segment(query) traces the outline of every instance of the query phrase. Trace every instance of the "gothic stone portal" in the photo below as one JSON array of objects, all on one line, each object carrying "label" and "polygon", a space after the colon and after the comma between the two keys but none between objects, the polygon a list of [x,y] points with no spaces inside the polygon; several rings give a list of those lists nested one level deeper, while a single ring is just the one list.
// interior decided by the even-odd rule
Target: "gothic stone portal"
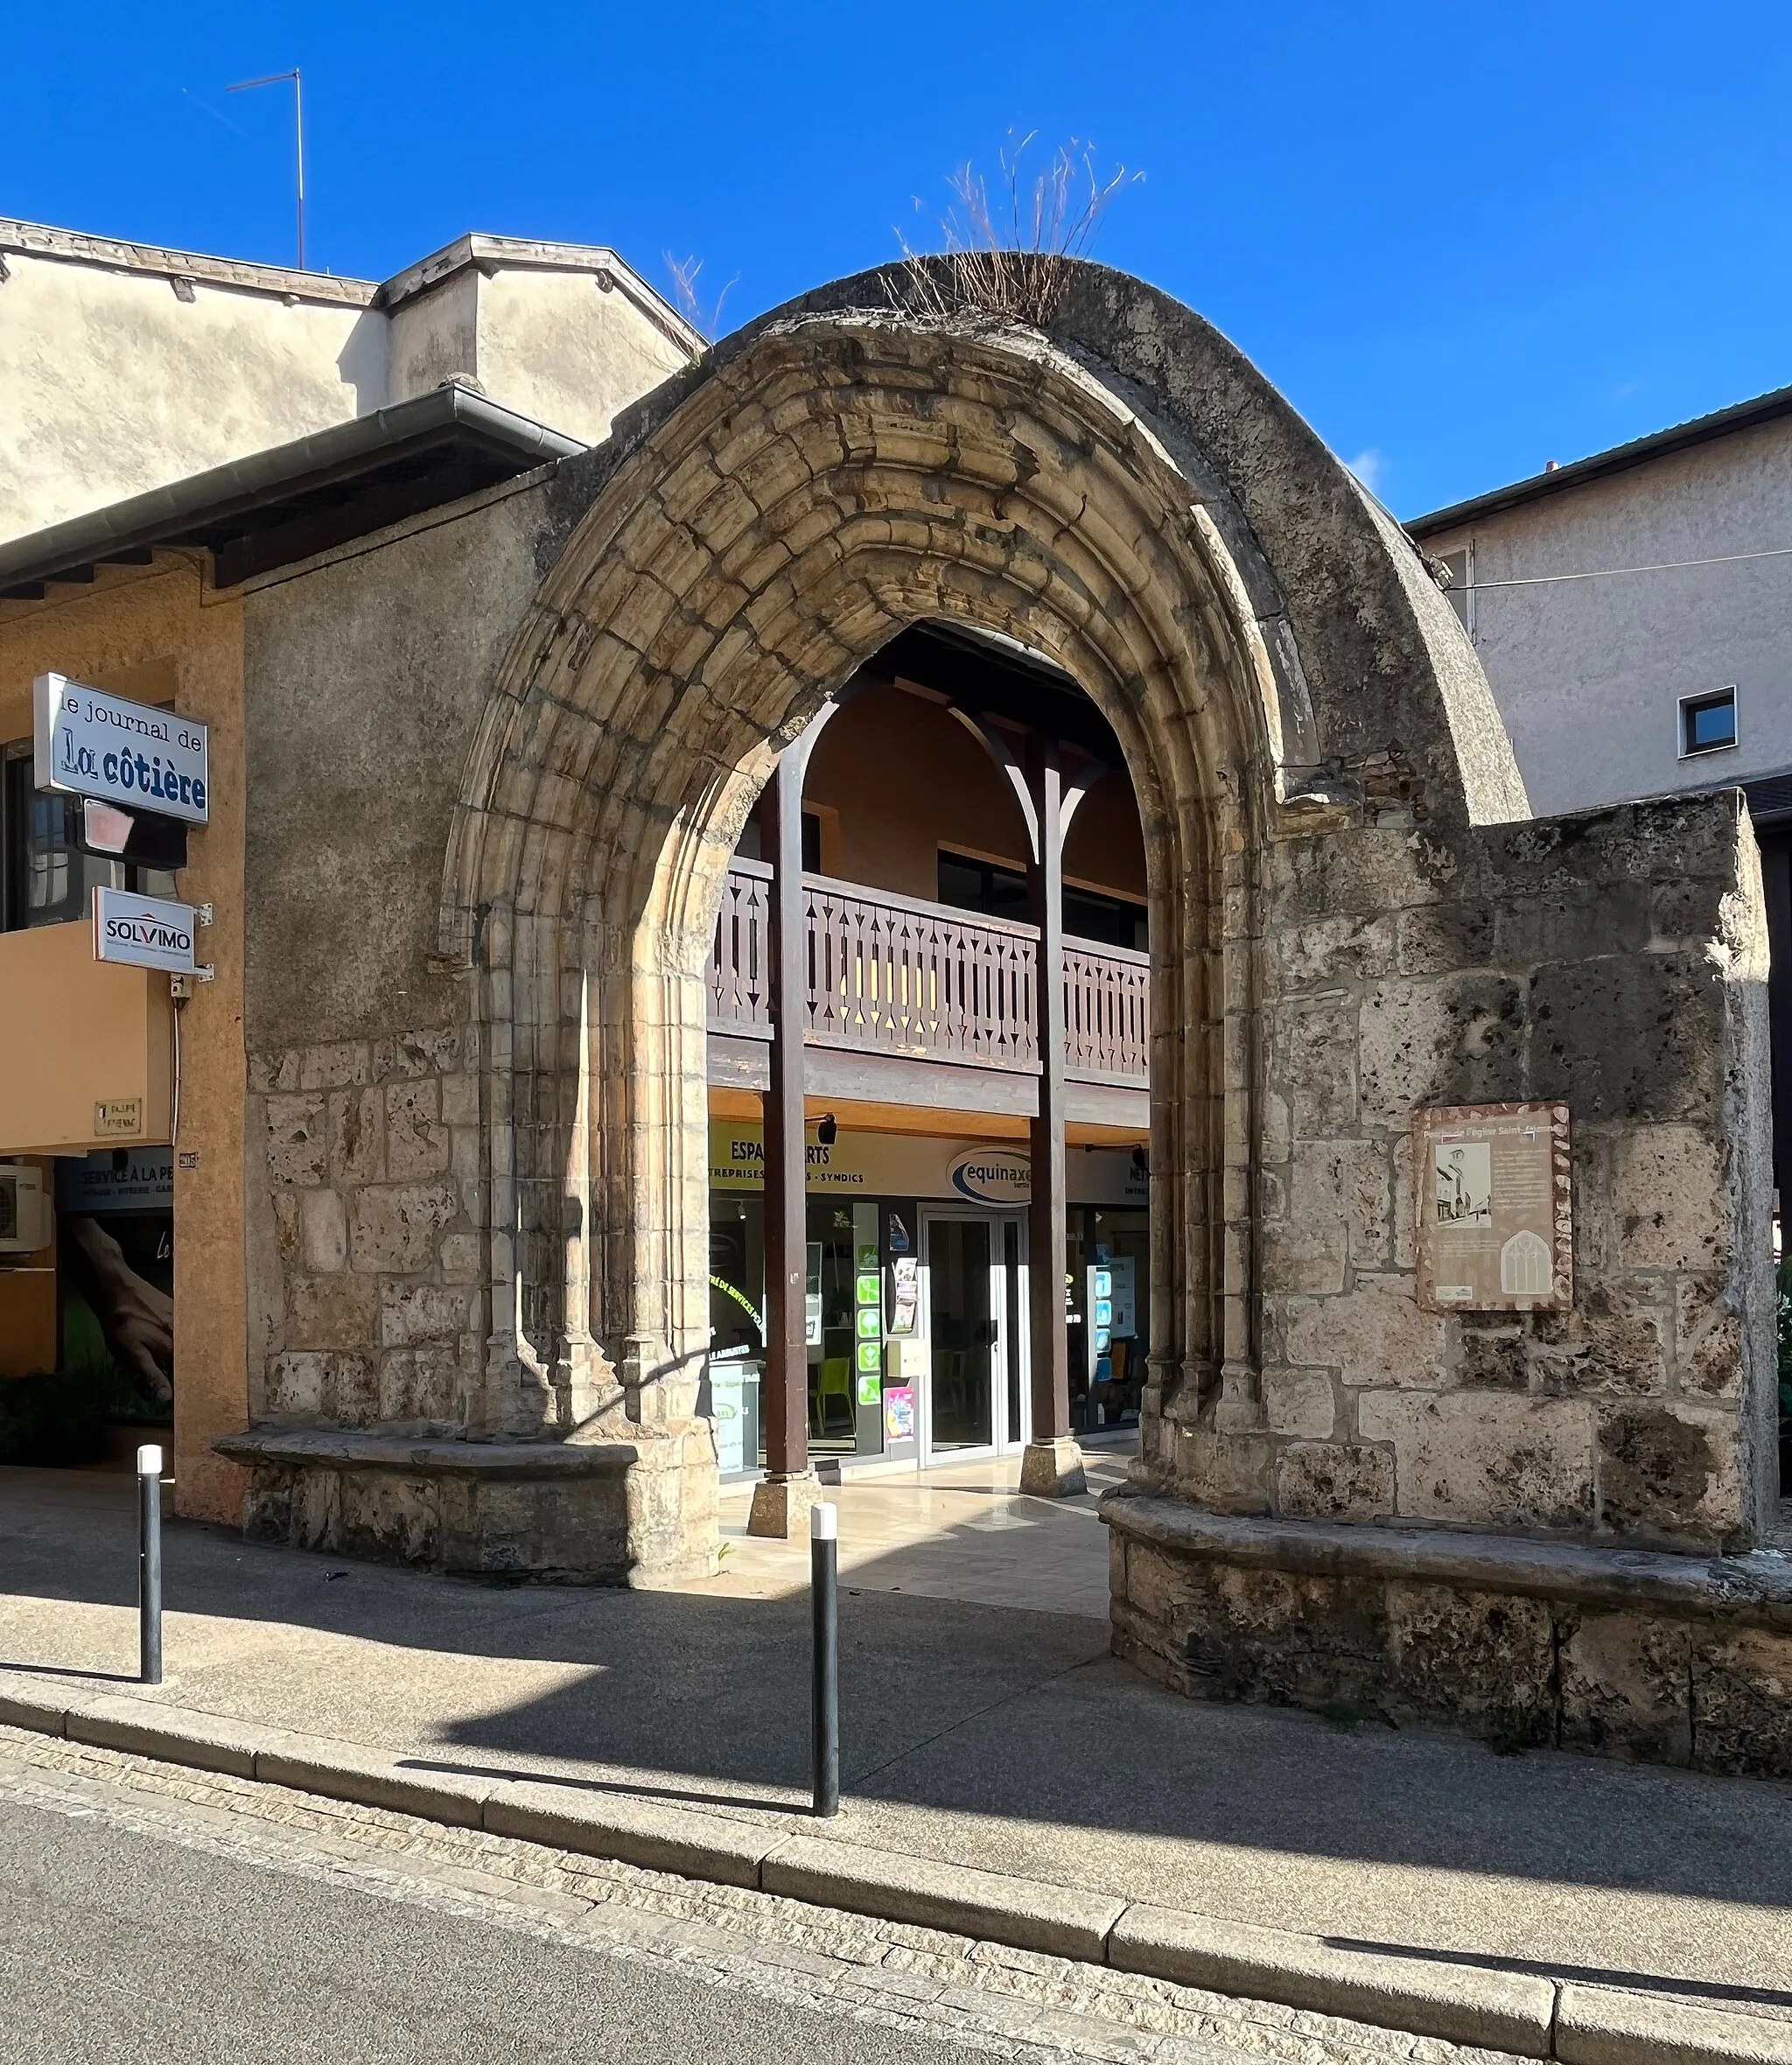
[{"label": "gothic stone portal", "polygon": [[[492,687],[449,852],[440,947],[469,973],[480,1077],[491,1333],[460,1432],[500,1445],[558,1439],[658,1459],[620,1575],[700,1565],[714,1534],[714,1462],[695,1404],[708,1326],[704,966],[728,856],[778,754],[862,662],[906,624],[946,619],[1012,635],[1076,676],[1120,738],[1146,830],[1152,942],[1152,1363],[1134,1483],[1110,1502],[1116,1648],[1184,1690],[1306,1701],[1347,1697],[1472,1722],[1510,1708],[1530,1733],[1676,1755],[1699,1682],[1723,1685],[1697,1732],[1713,1761],[1774,1763],[1755,1693],[1784,1664],[1786,1599],[1711,1573],[1760,1538],[1772,1502],[1772,1317],[1765,1179],[1764,928],[1751,831],[1735,798],[1715,796],[1536,822],[1475,656],[1414,546],[1255,371],[1199,318],[1132,279],[1075,265],[1038,330],[915,311],[902,270],[839,284],[743,331],[622,420],[610,444],[559,469],[550,567]],[[1415,1298],[1410,1138],[1422,1107],[1557,1100],[1573,1114],[1576,1287],[1568,1312],[1432,1313]],[[1626,1593],[1616,1550],[1657,1551]]]}]

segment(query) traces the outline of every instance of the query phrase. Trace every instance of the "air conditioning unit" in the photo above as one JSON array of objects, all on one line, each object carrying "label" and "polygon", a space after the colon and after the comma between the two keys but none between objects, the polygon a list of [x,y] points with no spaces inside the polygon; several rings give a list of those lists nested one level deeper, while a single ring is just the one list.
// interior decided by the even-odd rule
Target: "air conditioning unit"
[{"label": "air conditioning unit", "polygon": [[52,1208],[45,1193],[43,1172],[33,1167],[0,1163],[0,1256],[21,1256],[49,1248],[52,1239]]}]

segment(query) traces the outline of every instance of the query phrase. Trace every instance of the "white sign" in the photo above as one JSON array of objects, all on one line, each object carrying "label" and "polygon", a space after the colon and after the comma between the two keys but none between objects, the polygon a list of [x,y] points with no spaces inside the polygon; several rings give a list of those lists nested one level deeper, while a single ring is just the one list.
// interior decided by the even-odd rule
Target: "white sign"
[{"label": "white sign", "polygon": [[196,909],[185,904],[101,887],[94,891],[93,918],[94,955],[97,960],[178,972],[194,972]]},{"label": "white sign", "polygon": [[[955,1200],[1008,1208],[1022,1208],[1031,1194],[1031,1167],[1026,1148],[928,1136],[849,1132],[843,1128],[831,1144],[810,1138],[806,1148],[808,1192],[855,1194],[861,1198]],[[1067,1193],[1069,1202],[1144,1208],[1148,1202],[1148,1182],[1129,1149],[1074,1145],[1067,1152]],[[710,1186],[716,1191],[759,1193],[765,1183],[762,1128],[748,1122],[716,1121],[710,1127]]]},{"label": "white sign", "polygon": [[1029,1152],[981,1145],[961,1152],[953,1157],[947,1169],[947,1179],[955,1193],[977,1203],[1018,1207],[1031,1201],[1031,1164]]},{"label": "white sign", "polygon": [[116,697],[55,674],[46,674],[35,680],[34,783],[37,788],[93,797],[201,825],[209,820],[208,737],[206,725],[160,709]]}]

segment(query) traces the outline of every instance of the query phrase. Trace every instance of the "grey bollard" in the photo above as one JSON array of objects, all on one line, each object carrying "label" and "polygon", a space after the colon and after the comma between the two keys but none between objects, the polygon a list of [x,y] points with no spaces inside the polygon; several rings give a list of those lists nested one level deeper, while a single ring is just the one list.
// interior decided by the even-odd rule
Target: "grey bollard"
[{"label": "grey bollard", "polygon": [[838,1680],[837,1506],[820,1502],[810,1509],[813,1637],[812,1661],[812,1740],[813,1814],[830,1818],[838,1813],[840,1799],[840,1758]]},{"label": "grey bollard", "polygon": [[136,1463],[139,1494],[139,1568],[140,1682],[158,1685],[163,1681],[161,1518],[161,1479],[164,1460],[161,1446],[148,1445],[137,1448]]}]

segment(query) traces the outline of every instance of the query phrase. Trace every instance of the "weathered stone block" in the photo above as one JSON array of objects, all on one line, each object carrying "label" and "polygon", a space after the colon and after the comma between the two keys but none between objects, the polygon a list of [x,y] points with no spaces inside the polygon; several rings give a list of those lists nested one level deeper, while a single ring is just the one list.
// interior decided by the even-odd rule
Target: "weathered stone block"
[{"label": "weathered stone block", "polygon": [[1736,1533],[1740,1524],[1740,1490],[1732,1417],[1708,1408],[1670,1403],[1603,1404],[1599,1410],[1597,1444],[1598,1518],[1608,1530],[1670,1542],[1718,1543]]},{"label": "weathered stone block", "polygon": [[1709,966],[1694,956],[1612,955],[1583,962],[1549,964],[1537,970],[1531,984],[1531,1096],[1569,1102],[1578,1122],[1612,1119],[1665,1123],[1684,1119],[1715,1125],[1721,1116],[1725,1032],[1721,985],[1713,981]]},{"label": "weathered stone block", "polygon": [[468,1295],[465,1289],[430,1284],[402,1284],[388,1280],[380,1286],[379,1340],[384,1348],[405,1348],[424,1341],[457,1340],[467,1320]]},{"label": "weathered stone block", "polygon": [[1331,1298],[1287,1299],[1284,1308],[1284,1344],[1288,1361],[1297,1364],[1336,1366],[1347,1384],[1433,1387],[1438,1382],[1446,1347],[1446,1321],[1441,1316],[1422,1311],[1413,1296],[1413,1279],[1404,1277],[1359,1277],[1354,1288],[1347,1294]]},{"label": "weathered stone block", "polygon": [[1361,1080],[1363,1124],[1392,1129],[1410,1127],[1414,1111],[1423,1107],[1492,1102],[1516,1096],[1522,1088],[1523,995],[1519,984],[1502,975],[1478,971],[1424,981],[1402,980],[1376,985],[1364,998],[1361,1016]]},{"label": "weathered stone block", "polygon": [[355,1268],[370,1272],[415,1273],[427,1268],[433,1259],[438,1235],[460,1214],[458,1188],[448,1181],[372,1186],[356,1192],[352,1207],[351,1251]]},{"label": "weathered stone block", "polygon": [[1611,1207],[1616,1225],[1618,1263],[1626,1270],[1708,1270],[1728,1256],[1730,1214],[1718,1141],[1692,1126],[1658,1124],[1625,1132],[1614,1144],[1614,1192]]},{"label": "weathered stone block", "polygon": [[1376,978],[1394,972],[1396,948],[1396,920],[1393,913],[1374,915],[1354,914],[1311,920],[1288,927],[1274,935],[1269,943],[1283,990],[1296,991],[1324,984],[1335,984],[1340,977]]},{"label": "weathered stone block", "polygon": [[1277,1513],[1289,1518],[1365,1522],[1391,1516],[1395,1510],[1395,1457],[1388,1451],[1326,1440],[1293,1443],[1278,1456],[1275,1473]]},{"label": "weathered stone block", "polygon": [[363,1042],[342,1042],[305,1048],[300,1054],[300,1088],[309,1090],[325,1089],[366,1082],[369,1074],[369,1049]]},{"label": "weathered stone block", "polygon": [[1564,1611],[1558,1618],[1561,1746],[1608,1756],[1684,1765],[1691,1757],[1691,1624],[1621,1613]]},{"label": "weathered stone block", "polygon": [[1294,1221],[1265,1225],[1261,1234],[1264,1291],[1270,1295],[1306,1295],[1321,1297],[1342,1292],[1348,1266],[1348,1239],[1341,1221],[1312,1224]]},{"label": "weathered stone block", "polygon": [[1792,1630],[1752,1628],[1719,1629],[1695,1628],[1691,1676],[1693,1765],[1701,1768],[1730,1773],[1782,1776],[1792,1769]]},{"label": "weathered stone block", "polygon": [[1174,1462],[1175,1473],[1189,1494],[1221,1512],[1258,1512],[1269,1510],[1269,1444],[1259,1436],[1216,1432],[1206,1427],[1180,1428]]},{"label": "weathered stone block", "polygon": [[1336,1410],[1331,1378],[1320,1371],[1297,1368],[1265,1368],[1261,1378],[1265,1424],[1270,1432],[1329,1440],[1335,1428]]},{"label": "weathered stone block", "polygon": [[1357,1043],[1354,1009],[1331,1004],[1287,1009],[1282,1017],[1279,1042],[1286,1057],[1279,1076],[1291,1104],[1293,1136],[1298,1138],[1329,1138],[1354,1126],[1357,1116]]},{"label": "weathered stone block", "polygon": [[450,1131],[441,1119],[438,1082],[433,1076],[391,1082],[385,1086],[386,1138],[386,1172],[394,1181],[443,1173],[449,1166]]},{"label": "weathered stone block", "polygon": [[1394,1445],[1399,1516],[1515,1529],[1568,1530],[1585,1527],[1592,1517],[1593,1502],[1591,1410],[1579,1401],[1475,1392],[1454,1392],[1432,1396],[1388,1391],[1365,1393],[1358,1404],[1358,1431],[1363,1439]]},{"label": "weathered stone block", "polygon": [[1408,976],[1424,976],[1485,966],[1493,957],[1494,920],[1492,908],[1480,903],[1435,904],[1403,912],[1399,918],[1396,973]]},{"label": "weathered stone block", "polygon": [[268,1412],[277,1417],[314,1417],[323,1410],[326,1357],[320,1352],[288,1351],[270,1357],[266,1367],[266,1402]]},{"label": "weathered stone block", "polygon": [[1742,1330],[1730,1284],[1723,1276],[1708,1274],[1683,1276],[1677,1281],[1675,1329],[1676,1368],[1682,1384],[1710,1399],[1734,1400],[1741,1394]]},{"label": "weathered stone block", "polygon": [[360,1185],[379,1180],[384,1173],[384,1149],[382,1092],[376,1088],[340,1089],[332,1093],[329,1101],[330,1172],[336,1181],[345,1185]]},{"label": "weathered stone block", "polygon": [[347,1214],[340,1194],[330,1189],[307,1189],[290,1197],[298,1223],[299,1258],[306,1270],[325,1275],[343,1269],[347,1256]]},{"label": "weathered stone block", "polygon": [[1658,1394],[1665,1390],[1667,1369],[1659,1287],[1653,1280],[1593,1280],[1578,1285],[1574,1307],[1564,1313],[1534,1313],[1527,1323],[1539,1346],[1538,1364],[1545,1383],[1586,1392]]},{"label": "weathered stone block", "polygon": [[463,1035],[458,1028],[449,1027],[400,1034],[376,1041],[372,1048],[374,1080],[382,1081],[392,1076],[419,1077],[444,1073],[456,1068],[461,1057]]},{"label": "weathered stone block", "polygon": [[1390,1583],[1386,1591],[1392,1701],[1400,1712],[1419,1718],[1497,1731],[1504,1741],[1547,1742],[1554,1733],[1554,1632],[1549,1602],[1520,1595],[1448,1588],[1433,1585]]},{"label": "weathered stone block", "polygon": [[1452,1373],[1454,1382],[1464,1389],[1498,1390],[1522,1392],[1529,1389],[1531,1373],[1530,1334],[1522,1326],[1471,1319],[1466,1315],[1458,1323],[1458,1360]]},{"label": "weathered stone block", "polygon": [[285,1289],[284,1335],[288,1347],[353,1351],[370,1347],[375,1339],[379,1323],[380,1285],[373,1277],[340,1271],[326,1277],[289,1277]]},{"label": "weathered stone block", "polygon": [[323,1096],[316,1095],[270,1096],[266,1102],[267,1161],[270,1180],[277,1185],[313,1185],[324,1182],[326,1157]]}]

